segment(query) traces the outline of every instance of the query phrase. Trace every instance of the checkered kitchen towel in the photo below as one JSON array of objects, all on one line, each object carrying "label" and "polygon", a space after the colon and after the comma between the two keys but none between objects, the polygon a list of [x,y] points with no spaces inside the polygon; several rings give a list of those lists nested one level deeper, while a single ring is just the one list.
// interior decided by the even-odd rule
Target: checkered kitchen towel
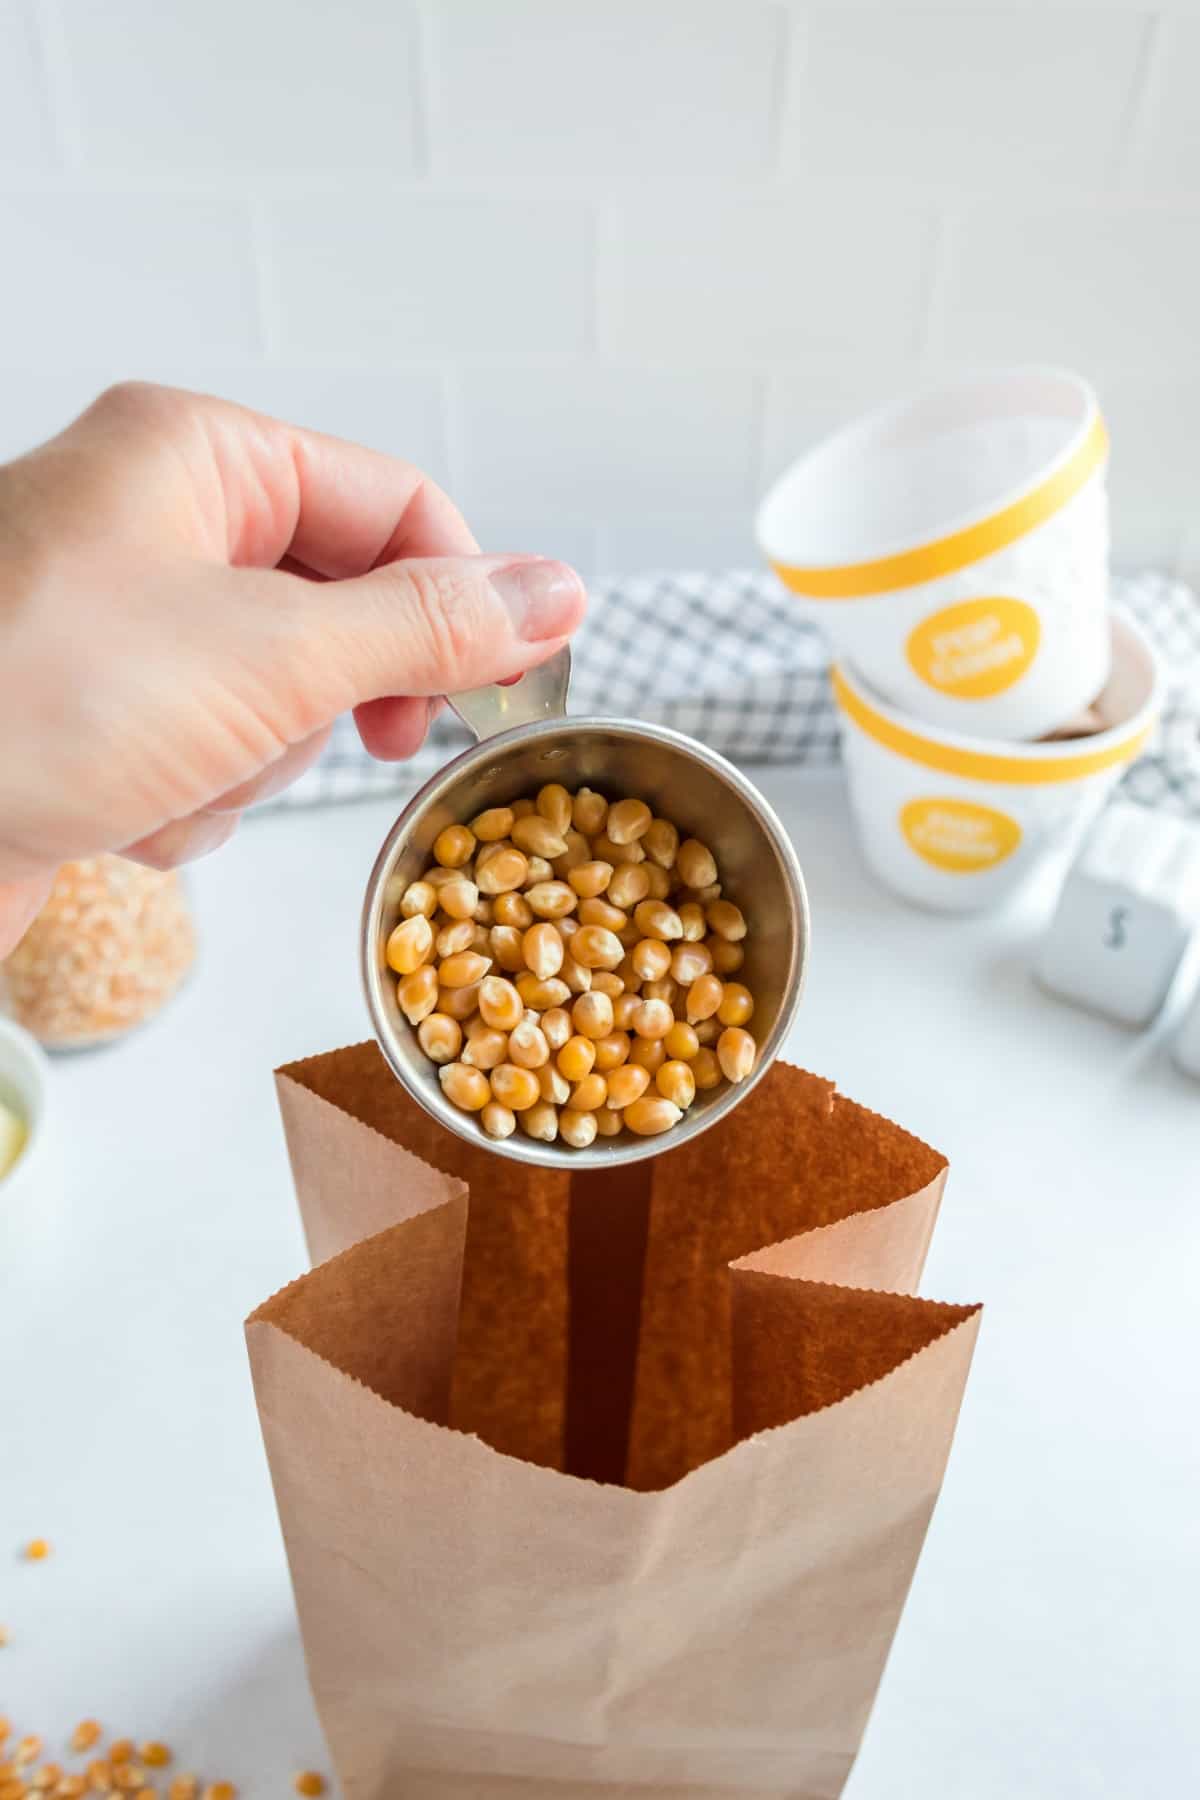
[{"label": "checkered kitchen towel", "polygon": [[[570,710],[576,714],[605,713],[656,722],[698,738],[738,763],[794,763],[815,768],[839,761],[838,721],[828,682],[829,655],[822,635],[767,572],[651,574],[594,588],[587,619],[574,644]],[[1113,601],[1136,618],[1163,655],[1170,679],[1168,706],[1156,741],[1125,777],[1125,790],[1136,801],[1200,818],[1200,601],[1188,587],[1155,574],[1113,580]],[[273,804],[294,807],[389,793],[402,797],[413,791],[471,739],[453,715],[439,718],[423,751],[406,764],[378,764],[363,751],[350,718],[339,720],[329,748],[315,767]]]}]

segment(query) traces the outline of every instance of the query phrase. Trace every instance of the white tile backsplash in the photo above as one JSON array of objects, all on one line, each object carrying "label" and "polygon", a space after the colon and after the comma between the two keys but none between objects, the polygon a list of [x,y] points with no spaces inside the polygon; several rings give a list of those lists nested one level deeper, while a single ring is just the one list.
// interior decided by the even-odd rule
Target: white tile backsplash
[{"label": "white tile backsplash", "polygon": [[[637,204],[619,204],[601,232],[600,343],[620,354],[665,357],[714,364],[789,360],[815,348],[869,345],[915,349],[922,335],[934,240],[934,221],[931,212],[877,206],[868,193],[856,193],[833,205],[809,186],[773,190],[767,197],[743,189],[682,193],[673,189]],[[881,304],[881,275],[885,272],[886,304]]]},{"label": "white tile backsplash", "polygon": [[52,169],[57,161],[46,74],[34,0],[6,0],[0,11],[0,172]]},{"label": "white tile backsplash", "polygon": [[1105,185],[1119,149],[1139,70],[1147,20],[1133,11],[1057,12],[1045,6],[1030,14],[1005,4],[956,11],[949,7],[893,6],[816,8],[795,33],[782,138],[783,167],[893,185],[910,181],[945,191],[973,185],[1018,190],[1030,184]]},{"label": "white tile backsplash", "polygon": [[548,171],[565,180],[640,182],[650,173],[672,173],[690,179],[769,174],[776,76],[784,19],[778,7],[755,0],[624,0],[588,5],[550,0],[438,0],[428,8],[430,43],[430,140],[434,172],[471,180],[542,178]]},{"label": "white tile backsplash", "polygon": [[580,352],[591,339],[594,231],[586,206],[573,195],[524,190],[518,185],[498,195],[382,188],[274,193],[262,202],[262,237],[270,342],[283,356],[305,354],[402,361],[462,353]]},{"label": "white tile backsplash", "polygon": [[1186,0],[960,0],[956,6],[860,0],[344,0],[339,7],[252,0],[0,0],[0,456],[51,433],[108,382],[130,374],[208,389],[420,462],[459,499],[483,543],[564,554],[590,572],[747,557],[755,499],[771,475],[831,429],[926,377],[966,362],[1041,359],[1080,367],[1099,383],[1113,430],[1114,539],[1119,560],[1197,559],[1200,455],[1191,427],[1200,381],[1200,4]]},{"label": "white tile backsplash", "polygon": [[379,170],[405,176],[415,168],[415,32],[410,10],[395,0],[361,0],[346,6],[295,4],[286,9],[252,0],[203,0],[202,6],[152,0],[57,0],[66,27],[67,61],[84,154],[95,167],[139,171],[147,166],[207,171]]}]

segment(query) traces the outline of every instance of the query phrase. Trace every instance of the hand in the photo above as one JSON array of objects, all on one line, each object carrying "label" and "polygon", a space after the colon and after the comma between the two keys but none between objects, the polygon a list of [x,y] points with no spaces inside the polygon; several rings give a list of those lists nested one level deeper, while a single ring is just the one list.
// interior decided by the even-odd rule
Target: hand
[{"label": "hand", "polygon": [[218,400],[136,383],[111,389],[58,438],[0,471],[0,957],[17,943],[62,862],[112,849],[161,869],[204,853],[228,839],[246,805],[286,786],[318,756],[335,716],[353,706],[366,749],[383,758],[405,758],[421,744],[438,696],[513,677],[557,651],[579,622],[585,602],[581,581],[567,566],[535,557],[483,556],[456,508],[418,469],[385,455],[290,427]]}]

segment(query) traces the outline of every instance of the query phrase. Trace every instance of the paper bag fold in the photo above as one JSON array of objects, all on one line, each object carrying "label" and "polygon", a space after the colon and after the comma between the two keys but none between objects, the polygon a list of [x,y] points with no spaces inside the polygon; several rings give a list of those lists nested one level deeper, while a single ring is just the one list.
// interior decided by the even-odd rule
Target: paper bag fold
[{"label": "paper bag fold", "polygon": [[912,1298],[946,1174],[938,1154],[799,1071],[777,1067],[722,1128],[636,1168],[620,1181],[521,1169],[443,1133],[399,1091],[372,1045],[281,1070],[281,1103],[309,1241],[329,1259],[258,1310],[246,1327],[253,1372],[316,1699],[349,1800],[506,1795],[836,1797],[852,1764],[944,1470],[979,1313]]}]

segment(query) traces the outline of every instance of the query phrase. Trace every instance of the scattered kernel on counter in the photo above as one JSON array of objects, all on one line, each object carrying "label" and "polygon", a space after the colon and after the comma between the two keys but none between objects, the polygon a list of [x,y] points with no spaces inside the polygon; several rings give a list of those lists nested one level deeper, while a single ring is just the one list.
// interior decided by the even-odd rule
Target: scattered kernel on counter
[{"label": "scattered kernel on counter", "polygon": [[140,1751],[141,1761],[147,1766],[157,1768],[166,1766],[172,1759],[172,1753],[168,1746],[158,1741],[151,1740],[142,1745]]},{"label": "scattered kernel on counter", "polygon": [[69,1741],[69,1747],[74,1752],[79,1753],[90,1749],[98,1743],[102,1735],[102,1728],[99,1722],[93,1719],[85,1719],[77,1725]]},{"label": "scattered kernel on counter", "polygon": [[43,1746],[43,1741],[41,1737],[35,1734],[30,1734],[23,1737],[16,1746],[15,1760],[18,1767],[27,1765],[35,1761],[40,1754]]},{"label": "scattered kernel on counter", "polygon": [[108,1793],[112,1787],[112,1772],[108,1761],[101,1759],[96,1759],[88,1765],[87,1774],[90,1787],[94,1792]]},{"label": "scattered kernel on counter", "polygon": [[87,1793],[88,1785],[86,1777],[81,1775],[72,1774],[64,1777],[58,1784],[55,1790],[56,1800],[80,1800]]},{"label": "scattered kernel on counter", "polygon": [[33,1786],[37,1789],[48,1789],[55,1788],[63,1778],[64,1772],[59,1764],[51,1762],[43,1765],[37,1770],[33,1777]]},{"label": "scattered kernel on counter", "polygon": [[233,1783],[226,1781],[220,1781],[209,1785],[205,1788],[203,1800],[237,1800],[237,1789]]},{"label": "scattered kernel on counter", "polygon": [[109,1747],[107,1758],[109,1764],[114,1766],[129,1762],[134,1754],[134,1741],[129,1738],[115,1739]]},{"label": "scattered kernel on counter", "polygon": [[120,1761],[113,1770],[113,1784],[120,1792],[135,1793],[145,1785],[145,1771],[138,1765],[130,1761]]},{"label": "scattered kernel on counter", "polygon": [[184,1774],[174,1778],[169,1784],[167,1800],[196,1800],[199,1789],[198,1777],[193,1774]]},{"label": "scattered kernel on counter", "polygon": [[294,1786],[296,1793],[311,1800],[324,1794],[326,1787],[325,1778],[316,1771],[307,1770],[298,1773],[294,1779]]},{"label": "scattered kernel on counter", "polygon": [[47,1540],[40,1538],[36,1538],[26,1543],[23,1552],[24,1560],[35,1561],[45,1560],[50,1554],[51,1548]]},{"label": "scattered kernel on counter", "polygon": [[596,791],[551,784],[529,799],[490,809],[467,824],[448,824],[435,840],[431,865],[407,887],[383,953],[398,979],[397,1000],[452,1105],[478,1115],[484,1133],[500,1140],[519,1128],[527,1135],[584,1149],[600,1135],[657,1135],[679,1124],[699,1092],[745,1080],[754,1069],[758,1048],[746,1027],[755,1010],[749,987],[725,978],[743,967],[747,920],[723,892],[715,855],[634,797],[610,802]]}]

